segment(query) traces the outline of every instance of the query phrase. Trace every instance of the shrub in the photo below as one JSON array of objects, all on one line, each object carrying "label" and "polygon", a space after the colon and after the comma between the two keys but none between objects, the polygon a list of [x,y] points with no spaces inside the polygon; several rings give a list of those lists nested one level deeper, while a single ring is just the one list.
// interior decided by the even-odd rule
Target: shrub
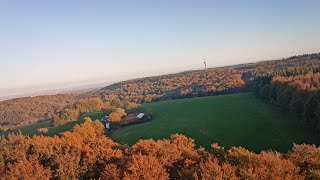
[{"label": "shrub", "polygon": [[38,134],[47,134],[49,132],[48,128],[40,128],[37,130]]},{"label": "shrub", "polygon": [[147,108],[149,109],[146,109],[145,115],[147,119],[152,119],[154,116],[153,110],[151,108]]},{"label": "shrub", "polygon": [[113,123],[117,123],[121,121],[121,117],[122,117],[119,113],[115,112],[112,112],[109,116],[109,121]]}]

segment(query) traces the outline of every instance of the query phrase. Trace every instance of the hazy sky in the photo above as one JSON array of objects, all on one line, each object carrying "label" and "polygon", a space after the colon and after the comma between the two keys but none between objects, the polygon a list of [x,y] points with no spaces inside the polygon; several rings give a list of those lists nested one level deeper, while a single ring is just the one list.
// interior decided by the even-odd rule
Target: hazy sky
[{"label": "hazy sky", "polygon": [[126,1],[118,0],[111,1],[79,0],[26,0],[0,0],[0,96],[16,93],[17,89],[22,92],[32,88],[69,86],[72,81],[72,85],[86,83],[105,82],[133,77],[193,69],[202,67],[202,56],[208,56],[208,66],[217,66],[290,56],[296,54],[316,52],[320,52],[320,0],[294,0],[243,1],[239,0],[229,1],[210,1],[166,0],[154,1],[130,0]]}]

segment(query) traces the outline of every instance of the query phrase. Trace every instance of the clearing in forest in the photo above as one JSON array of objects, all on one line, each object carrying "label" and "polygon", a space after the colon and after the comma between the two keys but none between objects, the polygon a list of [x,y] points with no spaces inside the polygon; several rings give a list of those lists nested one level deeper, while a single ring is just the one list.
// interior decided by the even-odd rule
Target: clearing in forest
[{"label": "clearing in forest", "polygon": [[299,126],[294,114],[285,113],[276,107],[272,105],[255,98],[251,93],[237,94],[186,99],[165,101],[161,102],[144,104],[143,108],[152,108],[155,114],[155,120],[141,124],[125,127],[115,131],[111,134],[111,138],[118,142],[132,145],[140,139],[147,139],[151,138],[156,139],[168,138],[172,133],[180,133],[194,139],[197,145],[209,149],[212,143],[218,143],[227,148],[234,146],[241,146],[253,151],[257,152],[270,149],[284,152],[290,149],[294,143],[308,143],[312,142],[311,137],[307,130]]}]

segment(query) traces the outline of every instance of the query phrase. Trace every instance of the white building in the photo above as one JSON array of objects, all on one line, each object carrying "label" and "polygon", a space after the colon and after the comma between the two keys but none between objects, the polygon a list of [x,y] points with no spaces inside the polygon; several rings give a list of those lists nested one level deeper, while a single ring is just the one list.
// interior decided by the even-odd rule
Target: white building
[{"label": "white building", "polygon": [[110,117],[106,116],[102,119],[102,121],[105,125],[105,128],[110,129],[110,123],[108,118]]},{"label": "white building", "polygon": [[140,113],[136,116],[140,119],[142,119],[144,117],[144,113]]},{"label": "white building", "polygon": [[105,123],[105,128],[110,129],[110,123],[108,122]]}]

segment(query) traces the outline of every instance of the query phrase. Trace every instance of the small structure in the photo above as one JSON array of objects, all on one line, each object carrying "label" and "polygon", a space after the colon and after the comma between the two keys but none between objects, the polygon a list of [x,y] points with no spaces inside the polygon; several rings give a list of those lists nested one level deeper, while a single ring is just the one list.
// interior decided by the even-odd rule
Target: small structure
[{"label": "small structure", "polygon": [[140,121],[144,116],[144,113],[141,113],[137,114],[129,114],[123,118],[121,122],[123,125],[127,125],[128,124]]},{"label": "small structure", "polygon": [[207,71],[207,67],[206,60],[204,57],[204,67],[205,65],[204,70]]},{"label": "small structure", "polygon": [[110,129],[110,125],[109,118],[110,117],[106,116],[101,120],[105,126],[106,129]]},{"label": "small structure", "polygon": [[[124,126],[132,124],[134,124],[138,123],[143,122],[142,119],[144,118],[145,114],[143,113],[137,113],[133,114],[129,114],[122,119],[120,123],[120,125]],[[101,121],[104,125],[106,129],[108,129],[115,128],[115,126],[114,128],[112,124],[112,128],[110,124],[109,118],[110,117],[106,116],[105,117],[101,119]]]},{"label": "small structure", "polygon": [[144,113],[140,113],[136,116],[140,119],[142,119],[143,118],[145,114]]},{"label": "small structure", "polygon": [[110,129],[110,123],[108,122],[105,123],[105,128]]}]

